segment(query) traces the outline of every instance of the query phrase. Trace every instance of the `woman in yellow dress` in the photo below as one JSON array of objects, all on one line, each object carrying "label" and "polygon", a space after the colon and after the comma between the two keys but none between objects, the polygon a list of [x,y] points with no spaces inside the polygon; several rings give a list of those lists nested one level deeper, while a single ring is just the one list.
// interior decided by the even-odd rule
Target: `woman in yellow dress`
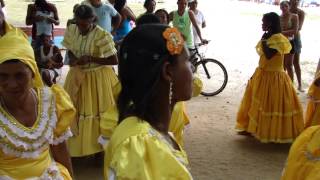
[{"label": "woman in yellow dress", "polygon": [[264,15],[262,21],[262,28],[265,32],[256,47],[257,52],[260,56],[259,66],[249,81],[244,94],[237,116],[237,122],[236,129],[242,134],[250,134],[252,135],[262,142],[288,143],[293,141],[301,132],[303,129],[303,111],[295,90],[288,75],[284,71],[283,67],[284,55],[290,52],[291,46],[287,38],[281,34],[281,30],[279,16],[275,13],[271,12]]},{"label": "woman in yellow dress", "polygon": [[307,107],[305,115],[305,128],[307,128],[311,126],[320,125],[320,105],[319,107],[320,99],[320,72],[317,72],[316,75],[315,80],[314,80],[309,88],[308,93],[308,98],[309,98]]},{"label": "woman in yellow dress", "polygon": [[[69,126],[74,118],[75,114],[75,110],[68,95],[62,88],[55,84],[51,88],[43,86],[40,75],[37,68],[33,50],[25,36],[21,31],[7,24],[5,25],[6,33],[0,37],[0,180],[48,179],[59,180],[71,180],[72,172],[72,167],[66,144],[66,140],[72,135]],[[1,8],[0,10],[0,23],[1,21]]]},{"label": "woman in yellow dress", "polygon": [[120,49],[119,62],[119,77],[122,88],[118,99],[119,119],[119,124],[115,130],[107,147],[105,161],[105,179],[129,179],[149,180],[154,179],[184,179],[186,180],[193,179],[188,169],[188,162],[186,154],[182,148],[168,132],[172,111],[175,104],[180,101],[185,101],[190,99],[192,95],[192,76],[191,65],[188,60],[189,54],[182,37],[178,30],[165,25],[156,24],[138,26],[130,32],[124,40]]},{"label": "woman in yellow dress", "polygon": [[[73,126],[74,136],[68,141],[71,157],[79,157],[93,154],[104,151],[102,147],[98,142],[98,138],[101,134],[100,123],[106,120],[107,108],[115,104],[113,93],[113,89],[118,82],[116,75],[113,70],[109,65],[117,65],[116,49],[115,49],[111,34],[105,31],[98,26],[94,25],[95,16],[93,10],[89,6],[81,5],[75,11],[76,24],[68,26],[62,43],[68,50],[68,55],[70,59],[70,70],[66,78],[64,87],[69,94],[77,110],[77,114],[75,126]],[[107,126],[108,132],[107,136],[111,135],[113,126]]]},{"label": "woman in yellow dress", "polygon": [[286,165],[283,172],[281,180],[320,180],[320,126],[318,125],[314,126],[308,128],[302,132],[299,136],[294,142],[290,149]]}]

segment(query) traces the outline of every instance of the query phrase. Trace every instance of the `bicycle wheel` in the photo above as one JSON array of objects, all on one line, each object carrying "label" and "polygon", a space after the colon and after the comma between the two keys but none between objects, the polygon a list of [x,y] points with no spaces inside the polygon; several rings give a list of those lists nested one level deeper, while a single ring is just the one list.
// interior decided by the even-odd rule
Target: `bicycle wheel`
[{"label": "bicycle wheel", "polygon": [[205,58],[201,60],[195,64],[195,71],[196,75],[198,75],[201,80],[203,84],[203,88],[201,94],[205,96],[214,96],[218,94],[223,91],[227,84],[228,80],[228,75],[226,69],[223,64],[218,61],[219,60]]}]

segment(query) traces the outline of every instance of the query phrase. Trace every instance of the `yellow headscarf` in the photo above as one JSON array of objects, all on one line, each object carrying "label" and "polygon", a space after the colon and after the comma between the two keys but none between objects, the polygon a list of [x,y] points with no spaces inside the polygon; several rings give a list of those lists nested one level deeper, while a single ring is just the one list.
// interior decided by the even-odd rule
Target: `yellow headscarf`
[{"label": "yellow headscarf", "polygon": [[0,37],[0,64],[1,64],[6,61],[10,60],[15,59],[19,60],[30,67],[34,74],[33,85],[33,86],[38,88],[43,86],[42,80],[39,72],[37,66],[34,56],[34,51],[26,37],[26,36],[20,29],[16,28],[13,27],[8,24],[6,24],[6,33],[4,36]]}]

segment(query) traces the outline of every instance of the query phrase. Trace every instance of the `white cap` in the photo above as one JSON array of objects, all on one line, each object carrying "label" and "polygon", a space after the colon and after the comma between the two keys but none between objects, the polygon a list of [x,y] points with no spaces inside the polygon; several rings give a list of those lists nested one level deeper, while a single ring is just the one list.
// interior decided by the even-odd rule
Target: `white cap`
[{"label": "white cap", "polygon": [[196,0],[188,0],[188,3],[191,3],[195,1]]}]

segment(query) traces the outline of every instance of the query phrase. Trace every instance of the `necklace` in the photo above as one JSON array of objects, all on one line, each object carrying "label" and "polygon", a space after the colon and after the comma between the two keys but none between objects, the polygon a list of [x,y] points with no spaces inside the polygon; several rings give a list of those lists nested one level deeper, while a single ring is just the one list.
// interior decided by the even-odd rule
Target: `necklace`
[{"label": "necklace", "polygon": [[[32,96],[32,98],[35,104],[34,110],[35,118],[36,119],[38,115],[38,103],[36,94],[35,90],[31,88],[30,91],[30,92]],[[4,100],[3,95],[2,97],[1,95],[0,100],[1,105],[6,112],[11,116],[14,117],[10,112]]]}]

